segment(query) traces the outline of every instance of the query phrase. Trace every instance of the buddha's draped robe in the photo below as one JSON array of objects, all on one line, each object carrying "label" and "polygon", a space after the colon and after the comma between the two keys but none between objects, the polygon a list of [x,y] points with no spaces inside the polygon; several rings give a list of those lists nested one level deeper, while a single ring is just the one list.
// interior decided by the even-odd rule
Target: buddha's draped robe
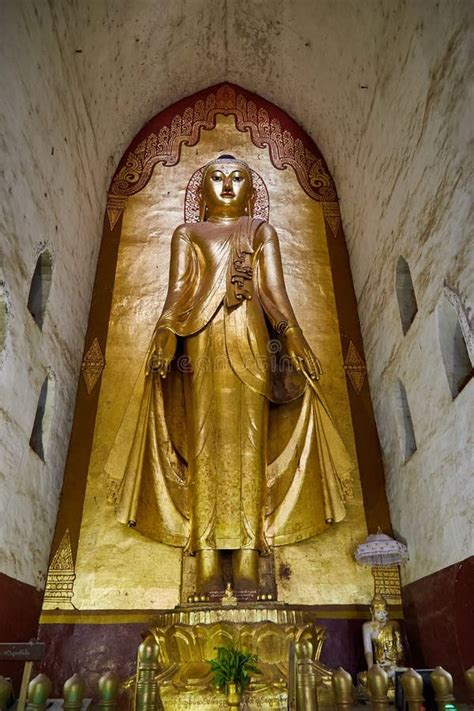
[{"label": "buddha's draped robe", "polygon": [[[350,475],[353,465],[333,421],[317,383],[311,384],[291,367],[283,349],[285,330],[298,325],[285,289],[278,239],[274,230],[261,228],[262,220],[243,217],[236,222],[184,224],[175,230],[172,240],[168,295],[133,396],[105,468],[113,479],[120,480],[117,511],[118,519],[153,539],[193,551],[205,549],[256,549],[264,552],[269,546],[287,544],[313,536],[345,517],[345,498],[350,490]],[[157,331],[166,328],[178,336],[179,348],[172,369],[165,380],[147,368]]]},{"label": "buddha's draped robe", "polygon": [[376,637],[373,638],[375,657],[375,661],[384,668],[387,667],[400,666],[404,666],[404,655],[399,623],[395,620],[388,620]]}]

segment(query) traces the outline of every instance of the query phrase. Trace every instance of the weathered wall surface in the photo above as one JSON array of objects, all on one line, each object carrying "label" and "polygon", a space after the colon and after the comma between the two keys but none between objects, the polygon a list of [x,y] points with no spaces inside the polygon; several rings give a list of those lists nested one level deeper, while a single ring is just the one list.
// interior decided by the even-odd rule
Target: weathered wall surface
[{"label": "weathered wall surface", "polygon": [[[74,50],[64,51],[67,29],[60,18],[52,19],[48,4],[5,2],[0,9],[1,43],[1,86],[0,130],[2,153],[0,193],[0,254],[2,275],[8,300],[6,343],[0,366],[0,571],[12,577],[41,588],[45,577],[72,417],[84,336],[97,253],[103,207],[92,169],[96,143],[76,68]],[[27,309],[29,290],[37,259],[46,246],[53,256],[51,288],[42,332]],[[43,462],[29,445],[40,389],[48,371],[55,382],[55,397],[50,435]]]},{"label": "weathered wall surface", "polygon": [[[474,384],[472,380],[453,402],[440,354],[437,309],[442,299],[444,281],[458,292],[466,310],[474,306],[473,216],[471,206],[473,178],[472,141],[472,9],[472,3],[411,3],[403,13],[395,13],[381,36],[375,63],[373,102],[366,119],[348,179],[341,175],[340,186],[346,227],[377,423],[384,453],[388,496],[394,530],[409,543],[411,558],[404,575],[404,582],[411,582],[470,556],[474,551],[474,453],[472,427],[474,404]],[[410,267],[419,310],[408,333],[403,338],[395,290],[395,268],[400,255],[404,255]],[[418,449],[409,461],[403,465],[394,384],[399,377],[406,387]]]},{"label": "weathered wall surface", "polygon": [[[287,1],[210,3],[205,0],[155,3],[148,0],[68,3],[60,0],[50,3],[6,0],[1,6],[2,56],[0,131],[2,136],[1,235],[2,268],[9,302],[7,343],[0,368],[2,446],[0,536],[2,540],[0,570],[31,584],[43,584],[72,415],[107,186],[121,153],[146,120],[180,97],[227,78],[275,102],[299,121],[322,149],[338,186],[366,348],[370,382],[385,458],[394,528],[409,544],[413,560],[405,573],[408,582],[470,555],[468,493],[472,472],[467,415],[474,399],[472,383],[452,402],[443,369],[437,335],[436,308],[445,278],[472,308],[474,273],[468,262],[469,123],[469,40],[473,4],[467,0],[452,2],[385,0]],[[39,390],[48,367],[54,372],[57,382],[53,426],[45,465],[28,447]],[[52,289],[42,334],[25,308],[40,242],[47,241],[54,256]],[[411,267],[419,311],[406,337],[402,337],[394,286],[395,264],[402,253]],[[397,377],[404,379],[419,450],[402,466],[392,385]]]},{"label": "weathered wall surface", "polygon": [[[166,2],[158,13],[155,2],[133,6],[136,17],[130,15],[131,3],[115,3],[115,7],[95,2],[80,4],[6,0],[0,7],[1,46],[0,131],[2,146],[2,167],[0,229],[1,281],[7,302],[6,341],[0,356],[0,571],[23,582],[43,588],[66,456],[100,238],[107,186],[121,150],[154,109],[158,97],[164,107],[184,93],[221,79],[222,66],[215,54],[199,64],[193,57],[205,57],[204,48],[213,44],[213,33],[206,35],[212,16],[216,33],[220,21],[211,5],[193,3],[191,17],[186,17],[184,5],[175,10]],[[27,310],[28,294],[38,254],[46,246],[53,255],[52,285],[42,332]],[[44,463],[29,446],[41,384],[49,372],[56,383],[52,425]]]},{"label": "weathered wall surface", "polygon": [[[229,79],[240,81],[237,58],[255,70],[246,73],[246,85],[291,112],[316,140],[329,164],[341,197],[341,209],[350,255],[377,423],[384,453],[389,501],[394,530],[409,543],[411,560],[404,573],[404,582],[410,582],[466,558],[474,552],[472,501],[474,497],[474,452],[471,423],[474,401],[473,380],[453,402],[442,363],[438,334],[437,311],[445,281],[457,290],[466,310],[474,305],[473,217],[470,208],[473,173],[472,150],[472,35],[473,7],[471,2],[370,2],[343,2],[306,4],[271,3],[252,11],[252,2],[234,4],[228,28],[239,27],[242,39],[232,48]],[[395,270],[399,256],[403,254],[411,269],[419,312],[405,338],[402,332],[395,289]],[[418,448],[410,460],[403,465],[395,393],[396,378],[401,378],[407,391]]]}]

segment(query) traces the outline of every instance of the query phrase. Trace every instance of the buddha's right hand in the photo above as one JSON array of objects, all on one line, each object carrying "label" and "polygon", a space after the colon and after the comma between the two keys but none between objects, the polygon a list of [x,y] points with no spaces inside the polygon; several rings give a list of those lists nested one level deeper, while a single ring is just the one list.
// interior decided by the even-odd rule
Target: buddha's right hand
[{"label": "buddha's right hand", "polygon": [[167,329],[163,329],[158,331],[155,337],[154,346],[154,350],[149,361],[149,367],[151,371],[159,373],[164,378],[166,376],[169,365],[175,354],[177,343],[177,338],[175,334]]}]

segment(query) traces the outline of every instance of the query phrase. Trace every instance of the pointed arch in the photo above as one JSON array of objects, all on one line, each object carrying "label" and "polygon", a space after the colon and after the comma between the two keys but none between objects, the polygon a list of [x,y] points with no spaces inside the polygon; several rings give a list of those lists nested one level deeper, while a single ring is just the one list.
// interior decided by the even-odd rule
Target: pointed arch
[{"label": "pointed arch", "polygon": [[41,331],[42,329],[51,285],[52,273],[52,256],[48,249],[42,251],[37,260],[30,288],[28,299],[28,309]]},{"label": "pointed arch", "polygon": [[414,430],[412,417],[405,387],[402,381],[398,379],[395,384],[395,402],[399,435],[399,439],[403,463],[408,461],[417,449],[417,445]]},{"label": "pointed arch", "polygon": [[410,270],[408,263],[403,256],[400,256],[397,263],[396,270],[396,290],[400,316],[403,333],[405,335],[408,331],[416,315],[418,308]]},{"label": "pointed arch", "polygon": [[438,334],[443,364],[452,398],[455,399],[462,390],[472,378],[474,374],[474,351],[473,347],[474,336],[468,319],[460,298],[456,291],[445,285],[443,296],[438,307]]},{"label": "pointed arch", "polygon": [[[158,114],[142,128],[127,148],[117,168],[108,191],[103,236],[91,306],[86,343],[91,344],[96,340],[104,354],[109,332],[115,278],[121,238],[126,232],[123,216],[134,204],[134,196],[144,190],[155,171],[165,173],[169,167],[171,176],[182,159],[191,160],[186,150],[206,137],[223,118],[234,124],[238,143],[244,133],[256,149],[265,150],[273,168],[293,181],[293,175],[307,198],[319,204],[321,234],[329,260],[327,276],[333,287],[339,327],[334,330],[340,340],[341,352],[347,352],[348,344],[354,344],[364,365],[364,355],[349,260],[335,187],[323,157],[311,138],[283,111],[263,98],[234,85],[224,84],[209,88],[181,100]],[[368,528],[390,525],[378,438],[368,388],[357,388],[350,385],[347,402],[351,412]],[[87,485],[87,467],[82,466],[83,453],[92,450],[99,389],[90,388],[87,380],[79,387],[77,408],[65,476],[62,503],[58,521],[58,531],[64,532],[63,522],[68,521],[69,501],[77,501],[78,481],[84,498]],[[74,555],[77,550],[81,513],[78,507],[76,523],[70,533]],[[200,166],[198,149],[192,162],[192,169],[183,176],[188,177]],[[96,360],[87,358],[88,350],[83,365],[83,372],[97,365]],[[219,153],[232,151],[227,137],[219,149]],[[184,194],[177,191],[169,204],[178,205]],[[116,487],[115,479],[109,478],[106,485],[112,494]],[[317,284],[314,292],[323,295]],[[186,183],[180,177],[180,184],[185,189]],[[171,194],[163,192],[163,200]],[[177,212],[177,221],[183,219]]]},{"label": "pointed arch", "polygon": [[43,383],[41,388],[39,397],[29,444],[35,453],[44,461],[47,449],[51,427],[54,408],[55,388],[55,381],[52,375],[48,374]]}]

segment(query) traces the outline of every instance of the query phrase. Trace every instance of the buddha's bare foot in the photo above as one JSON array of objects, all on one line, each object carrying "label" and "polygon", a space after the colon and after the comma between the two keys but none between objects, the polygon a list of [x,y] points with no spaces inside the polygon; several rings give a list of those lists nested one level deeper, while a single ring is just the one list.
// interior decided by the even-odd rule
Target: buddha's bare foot
[{"label": "buddha's bare foot", "polygon": [[217,550],[201,550],[196,553],[197,565],[196,588],[198,594],[202,594],[223,589],[223,583],[219,563],[219,555]]},{"label": "buddha's bare foot", "polygon": [[233,589],[236,591],[253,591],[257,592],[259,588],[259,576],[258,569],[259,553],[255,550],[238,550],[233,553],[232,559],[233,575]]}]

